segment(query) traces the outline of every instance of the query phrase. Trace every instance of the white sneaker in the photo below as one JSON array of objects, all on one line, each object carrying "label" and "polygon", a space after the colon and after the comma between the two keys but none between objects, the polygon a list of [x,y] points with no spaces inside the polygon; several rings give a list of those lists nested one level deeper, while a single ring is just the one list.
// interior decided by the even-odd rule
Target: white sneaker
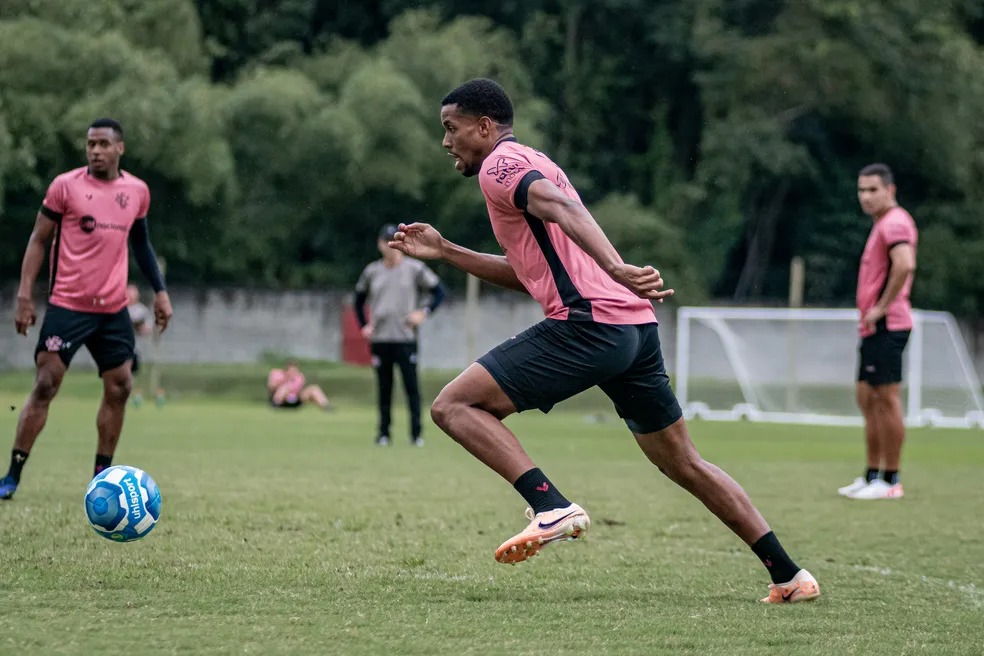
[{"label": "white sneaker", "polygon": [[846,486],[838,488],[838,494],[841,496],[845,496],[849,497],[853,494],[859,491],[868,485],[868,483],[866,479],[862,477],[858,477],[850,484]]},{"label": "white sneaker", "polygon": [[893,485],[888,483],[881,479],[876,479],[861,489],[847,496],[851,499],[860,500],[893,499],[902,498],[904,494],[902,484],[898,483]]}]

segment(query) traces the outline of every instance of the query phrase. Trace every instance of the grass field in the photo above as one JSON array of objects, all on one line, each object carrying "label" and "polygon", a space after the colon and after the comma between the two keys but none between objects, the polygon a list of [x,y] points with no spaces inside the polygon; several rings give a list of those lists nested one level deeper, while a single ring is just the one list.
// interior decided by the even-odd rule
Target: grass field
[{"label": "grass field", "polygon": [[[984,438],[980,431],[913,430],[905,457],[905,500],[865,504],[839,499],[833,490],[858,474],[861,445],[858,430],[700,423],[691,426],[698,448],[743,483],[795,558],[819,578],[824,595],[817,603],[784,607],[762,606],[768,576],[750,552],[699,505],[648,466],[629,435],[592,395],[548,415],[528,414],[509,419],[538,463],[562,490],[587,508],[595,522],[586,541],[550,547],[537,559],[511,568],[493,562],[494,548],[525,525],[523,499],[431,426],[424,449],[412,449],[402,438],[386,450],[372,446],[373,422],[368,371],[329,367],[314,371],[340,406],[335,412],[277,412],[263,405],[259,367],[169,370],[173,400],[163,408],[131,409],[116,462],[148,469],[163,491],[163,518],[148,539],[122,546],[100,538],[85,524],[81,498],[92,467],[97,380],[90,372],[72,371],[34,452],[15,500],[0,503],[0,654],[87,654],[125,650],[142,654],[975,654],[984,653]],[[0,375],[2,467],[29,376]],[[432,394],[444,377],[432,374],[425,388]]]}]

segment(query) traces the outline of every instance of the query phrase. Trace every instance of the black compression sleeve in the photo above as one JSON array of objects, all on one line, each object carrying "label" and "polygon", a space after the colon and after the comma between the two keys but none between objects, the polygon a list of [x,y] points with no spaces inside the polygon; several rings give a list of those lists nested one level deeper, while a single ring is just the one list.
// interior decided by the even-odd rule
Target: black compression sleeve
[{"label": "black compression sleeve", "polygon": [[431,300],[427,307],[429,313],[433,313],[440,305],[446,297],[446,291],[443,284],[439,283],[431,289]]},{"label": "black compression sleeve", "polygon": [[368,298],[367,292],[356,292],[354,300],[354,308],[360,327],[365,327],[368,322],[365,313],[365,305]]},{"label": "black compression sleeve", "polygon": [[139,267],[144,275],[150,283],[155,293],[166,289],[164,279],[157,262],[157,258],[150,241],[146,219],[139,219],[134,222],[129,235],[130,246]]}]

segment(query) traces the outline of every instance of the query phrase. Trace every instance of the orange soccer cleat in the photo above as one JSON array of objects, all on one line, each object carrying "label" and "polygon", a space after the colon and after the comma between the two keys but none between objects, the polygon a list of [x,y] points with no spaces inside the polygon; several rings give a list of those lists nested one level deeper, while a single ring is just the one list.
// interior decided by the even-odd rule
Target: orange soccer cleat
[{"label": "orange soccer cleat", "polygon": [[534,514],[531,508],[527,508],[526,515],[532,521],[525,530],[505,542],[496,550],[495,557],[498,562],[508,564],[521,562],[537,554],[543,547],[557,541],[578,539],[590,526],[590,520],[583,508],[575,503],[567,507]]}]

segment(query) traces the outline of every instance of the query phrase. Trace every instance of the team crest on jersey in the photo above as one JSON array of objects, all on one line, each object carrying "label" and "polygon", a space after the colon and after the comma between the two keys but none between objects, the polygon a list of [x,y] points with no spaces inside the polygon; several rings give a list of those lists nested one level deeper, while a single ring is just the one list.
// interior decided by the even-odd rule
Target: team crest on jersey
[{"label": "team crest on jersey", "polygon": [[500,184],[507,185],[521,172],[522,168],[518,163],[503,158],[499,158],[494,166],[487,170],[487,174],[493,176],[496,182]]},{"label": "team crest on jersey", "polygon": [[126,208],[129,202],[129,196],[124,192],[120,192],[115,196],[115,200],[122,210]]}]

